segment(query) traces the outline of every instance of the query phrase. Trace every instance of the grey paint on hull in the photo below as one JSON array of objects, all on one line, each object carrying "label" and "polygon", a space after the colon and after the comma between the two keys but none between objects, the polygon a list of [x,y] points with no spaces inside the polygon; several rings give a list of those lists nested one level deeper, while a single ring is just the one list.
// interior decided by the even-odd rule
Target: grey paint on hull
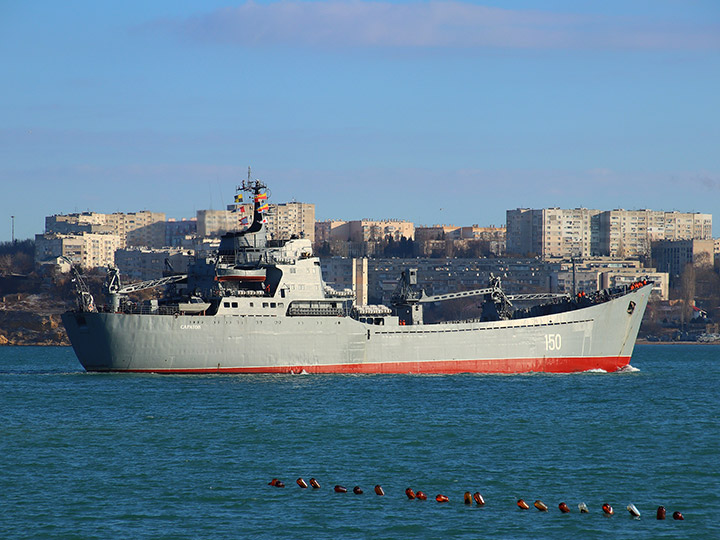
[{"label": "grey paint on hull", "polygon": [[[620,357],[629,359],[652,287],[645,286],[613,300],[568,312],[539,317],[505,321],[402,326],[395,325],[379,326],[362,323],[348,317],[237,316],[233,315],[199,316],[135,315],[116,313],[65,313],[62,318],[80,363],[89,371],[185,371],[218,370],[293,371],[299,368],[313,370],[382,372],[385,365],[389,371],[423,372],[423,365],[435,362],[434,372],[473,371],[559,371],[564,359],[576,359],[578,371],[592,368],[594,358]],[[636,304],[633,314],[627,313],[630,300]],[[459,369],[452,368],[452,362],[458,362]]]}]

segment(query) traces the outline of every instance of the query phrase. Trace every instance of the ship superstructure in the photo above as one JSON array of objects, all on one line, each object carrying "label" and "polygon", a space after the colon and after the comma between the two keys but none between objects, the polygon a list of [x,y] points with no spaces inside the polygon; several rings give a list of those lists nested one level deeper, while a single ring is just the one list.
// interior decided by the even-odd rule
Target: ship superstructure
[{"label": "ship superstructure", "polygon": [[[596,369],[614,371],[628,365],[651,287],[642,281],[628,288],[601,291],[588,295],[504,295],[499,278],[493,277],[486,289],[427,297],[419,287],[415,269],[403,273],[390,305],[356,305],[350,291],[334,291],[323,282],[319,259],[313,255],[309,239],[268,240],[264,225],[268,194],[263,182],[249,180],[238,187],[236,202],[246,193],[253,199],[252,215],[244,219],[246,229],[224,234],[216,257],[194,261],[187,274],[121,287],[117,269],[109,269],[105,288],[109,302],[98,306],[86,290],[80,287],[78,309],[63,314],[63,321],[80,363],[89,371],[189,373],[243,373],[272,372],[345,373],[569,372]],[[424,322],[424,305],[474,296],[483,298],[482,314],[478,319],[431,324]],[[139,304],[129,301],[128,293],[161,285],[173,288],[162,301]],[[513,303],[530,300],[541,302],[527,309],[517,309]]]}]

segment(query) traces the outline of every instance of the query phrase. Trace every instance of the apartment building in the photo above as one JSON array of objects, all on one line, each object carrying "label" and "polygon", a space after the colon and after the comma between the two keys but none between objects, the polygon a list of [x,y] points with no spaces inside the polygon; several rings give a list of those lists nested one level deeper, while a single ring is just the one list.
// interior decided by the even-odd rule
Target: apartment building
[{"label": "apartment building", "polygon": [[544,209],[516,209],[507,211],[507,252],[517,255],[540,256],[544,258],[605,256],[620,257],[641,257],[650,255],[652,242],[657,240],[710,239],[712,234],[712,214],[670,212],[647,210],[616,210],[606,211],[587,209],[571,209],[548,208]]},{"label": "apartment building", "polygon": [[681,276],[687,264],[692,264],[696,266],[712,266],[714,262],[714,239],[691,239],[689,240],[660,240],[652,243],[652,249],[653,261],[659,270],[666,272],[670,275],[672,280],[674,281]]},{"label": "apartment building", "polygon": [[[267,212],[263,214],[266,221],[266,231],[271,239],[289,239],[293,236],[309,238],[312,242],[315,237],[315,208],[314,204],[295,202],[270,204]],[[221,236],[227,232],[241,230],[247,227],[253,218],[253,204],[246,203],[229,205],[226,210],[197,210],[197,234],[201,237]]]},{"label": "apartment building", "polygon": [[87,269],[105,267],[114,263],[115,251],[123,246],[123,240],[117,235],[112,234],[90,233],[85,232],[78,234],[61,234],[53,233],[35,235],[35,262],[39,263],[63,256],[69,258],[74,264]]},{"label": "apartment building", "polygon": [[598,222],[597,217],[602,211],[584,208],[568,209],[553,208],[541,209],[524,209],[507,210],[506,237],[508,253],[521,256],[540,256],[544,258],[563,257],[587,257],[597,251]]},{"label": "apartment building", "polygon": [[297,202],[293,201],[288,203],[270,204],[266,217],[267,221],[267,230],[271,238],[281,240],[290,239],[292,236],[310,239],[313,243],[315,240],[315,205],[307,203]]},{"label": "apartment building", "polygon": [[88,212],[48,216],[45,220],[45,234],[53,234],[70,235],[87,233],[96,234],[110,234],[119,237],[121,242],[121,247],[132,246],[162,247],[165,242],[165,214],[147,211],[130,213],[119,213],[107,214],[92,212]]}]

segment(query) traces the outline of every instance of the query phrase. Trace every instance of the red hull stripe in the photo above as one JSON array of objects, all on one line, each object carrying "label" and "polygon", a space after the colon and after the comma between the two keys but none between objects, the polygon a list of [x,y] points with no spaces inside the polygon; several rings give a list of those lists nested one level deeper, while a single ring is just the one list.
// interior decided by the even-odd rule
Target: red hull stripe
[{"label": "red hull stripe", "polygon": [[608,356],[603,357],[538,358],[526,359],[445,360],[441,361],[368,363],[350,364],[280,366],[173,369],[111,369],[98,371],[115,371],[145,373],[281,373],[299,373],[303,371],[307,373],[370,374],[444,374],[467,373],[490,373],[507,374],[537,372],[554,373],[570,373],[599,369],[609,372],[614,372],[629,364],[630,356]]},{"label": "red hull stripe", "polygon": [[239,275],[232,275],[228,276],[222,276],[216,277],[216,281],[222,282],[233,281],[251,281],[260,282],[266,279],[265,275],[258,276],[250,275],[245,276]]}]

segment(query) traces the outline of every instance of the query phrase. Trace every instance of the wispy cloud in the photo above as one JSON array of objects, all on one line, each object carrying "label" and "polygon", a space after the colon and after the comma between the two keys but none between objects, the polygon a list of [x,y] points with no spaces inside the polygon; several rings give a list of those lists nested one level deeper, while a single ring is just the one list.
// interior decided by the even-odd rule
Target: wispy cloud
[{"label": "wispy cloud", "polygon": [[720,24],[703,25],[603,15],[584,15],[544,11],[503,9],[456,1],[435,1],[396,4],[391,2],[350,0],[312,1],[285,0],[277,2],[261,4],[249,1],[235,7],[224,8],[186,18],[167,18],[151,22],[145,29],[164,30],[193,41],[253,46],[283,45],[319,47],[471,48],[560,49],[720,49]]}]

